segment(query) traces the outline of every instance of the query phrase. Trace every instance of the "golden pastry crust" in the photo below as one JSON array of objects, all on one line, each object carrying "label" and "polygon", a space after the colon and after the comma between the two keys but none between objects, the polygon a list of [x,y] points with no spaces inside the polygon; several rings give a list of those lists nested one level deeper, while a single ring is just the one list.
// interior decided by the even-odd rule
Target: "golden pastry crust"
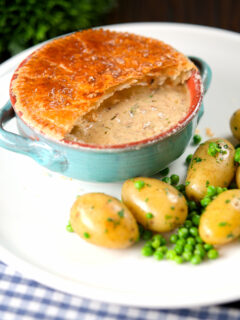
[{"label": "golden pastry crust", "polygon": [[44,45],[25,60],[15,72],[12,79],[10,89],[10,95],[15,110],[27,124],[41,132],[55,139],[60,140],[71,130],[78,119],[93,109],[98,108],[102,101],[109,97],[117,90],[121,90],[132,85],[147,83],[153,78],[157,78],[174,81],[175,79],[183,76],[184,80],[190,76],[191,70],[195,68],[192,62],[183,55],[170,46],[160,41],[132,34],[99,29],[90,29],[56,39]]}]

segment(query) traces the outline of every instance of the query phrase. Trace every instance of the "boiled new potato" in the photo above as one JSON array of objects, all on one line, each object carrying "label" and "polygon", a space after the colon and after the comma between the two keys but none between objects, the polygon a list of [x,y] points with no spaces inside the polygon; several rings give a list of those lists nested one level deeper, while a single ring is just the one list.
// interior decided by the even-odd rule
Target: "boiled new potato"
[{"label": "boiled new potato", "polygon": [[127,207],[114,197],[101,193],[90,193],[78,196],[71,209],[70,218],[70,223],[74,231],[82,238],[93,244],[109,248],[114,248],[116,249],[129,247],[137,241],[139,237],[139,233],[137,223],[135,219]]},{"label": "boiled new potato", "polygon": [[240,109],[236,110],[238,111],[235,111],[230,120],[230,127],[233,135],[236,139],[240,140]]},{"label": "boiled new potato", "polygon": [[222,245],[227,243],[237,238],[240,234],[240,190],[236,189],[232,189],[224,192],[217,196],[207,207],[200,219],[199,232],[202,239],[207,243],[215,245]]},{"label": "boiled new potato", "polygon": [[235,150],[232,144],[228,140],[220,138],[217,138],[208,140],[204,143],[199,146],[193,156],[190,164],[188,170],[186,181],[186,193],[188,198],[196,201],[200,201],[206,194],[208,185],[219,187],[226,187],[230,184],[235,172],[234,159]]},{"label": "boiled new potato", "polygon": [[240,189],[240,167],[239,165],[236,171],[236,183],[238,188]]},{"label": "boiled new potato", "polygon": [[168,184],[157,179],[142,177],[135,178],[125,181],[122,188],[122,201],[132,212],[138,222],[148,229],[157,232],[167,232],[174,229],[185,221],[188,212],[187,203],[183,195],[175,188]]}]

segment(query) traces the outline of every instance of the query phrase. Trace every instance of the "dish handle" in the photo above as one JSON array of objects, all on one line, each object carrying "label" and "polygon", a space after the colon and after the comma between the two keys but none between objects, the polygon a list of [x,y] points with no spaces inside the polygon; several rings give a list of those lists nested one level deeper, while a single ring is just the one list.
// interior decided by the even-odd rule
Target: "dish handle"
[{"label": "dish handle", "polygon": [[203,90],[204,94],[206,93],[210,85],[212,78],[212,72],[210,67],[203,59],[193,56],[189,56],[188,58],[196,65],[201,75],[203,86]]},{"label": "dish handle", "polygon": [[[193,56],[189,56],[188,58],[196,65],[201,75],[203,86],[203,94],[205,95],[210,85],[212,78],[212,72],[210,67],[203,59]],[[203,102],[199,110],[197,122],[199,122],[204,112],[204,107]]]},{"label": "dish handle", "polygon": [[57,151],[52,148],[42,141],[38,141],[25,137],[19,135],[5,130],[3,127],[5,123],[12,119],[15,115],[14,111],[9,100],[0,111],[0,146],[11,151],[23,154],[29,156],[41,165],[53,171],[60,172],[64,172],[67,168],[67,160],[64,155]]}]

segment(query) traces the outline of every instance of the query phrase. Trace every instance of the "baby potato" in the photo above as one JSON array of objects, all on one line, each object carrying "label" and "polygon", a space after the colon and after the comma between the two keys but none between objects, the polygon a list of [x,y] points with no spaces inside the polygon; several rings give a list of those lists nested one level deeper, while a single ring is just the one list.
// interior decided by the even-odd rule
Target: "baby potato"
[{"label": "baby potato", "polygon": [[240,167],[239,165],[236,171],[236,176],[235,177],[237,186],[240,190]]},{"label": "baby potato", "polygon": [[139,237],[139,232],[137,222],[128,208],[117,199],[111,196],[101,193],[89,193],[79,196],[78,196],[71,209],[70,216],[70,223],[73,229],[80,237],[93,244],[104,247],[117,249],[129,247],[137,241]]},{"label": "baby potato", "polygon": [[224,192],[219,195],[207,206],[200,219],[199,229],[199,233],[201,237],[206,243],[214,245],[222,245],[227,243],[237,238],[240,234],[240,190],[236,189],[232,189]]},{"label": "baby potato", "polygon": [[206,194],[208,185],[223,187],[226,187],[230,184],[235,172],[234,159],[235,150],[232,144],[228,140],[220,138],[216,138],[208,140],[199,146],[195,152],[193,156],[190,164],[188,170],[186,181],[186,193],[188,198],[199,202]]},{"label": "baby potato", "polygon": [[230,120],[230,127],[233,135],[236,139],[240,140],[240,109],[238,109],[238,110],[234,112]]},{"label": "baby potato", "polygon": [[187,203],[184,196],[175,188],[168,184],[157,179],[142,177],[137,177],[139,178],[130,179],[124,182],[122,189],[122,201],[129,209],[133,214],[138,222],[148,229],[157,232],[167,232],[174,229],[185,221],[188,212]]}]

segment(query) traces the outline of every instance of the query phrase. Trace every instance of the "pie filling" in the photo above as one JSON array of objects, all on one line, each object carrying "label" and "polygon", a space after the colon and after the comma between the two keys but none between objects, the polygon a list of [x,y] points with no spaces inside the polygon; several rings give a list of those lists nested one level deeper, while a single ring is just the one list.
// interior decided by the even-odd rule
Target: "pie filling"
[{"label": "pie filling", "polygon": [[67,140],[97,145],[113,145],[139,141],[148,138],[152,137],[166,131],[178,123],[181,119],[185,117],[190,107],[190,93],[186,84],[169,85],[165,84],[156,86],[154,84],[146,86],[140,85],[136,85],[126,89],[114,93],[114,95],[104,101],[98,109],[87,114],[77,122],[70,133],[64,138]]}]

